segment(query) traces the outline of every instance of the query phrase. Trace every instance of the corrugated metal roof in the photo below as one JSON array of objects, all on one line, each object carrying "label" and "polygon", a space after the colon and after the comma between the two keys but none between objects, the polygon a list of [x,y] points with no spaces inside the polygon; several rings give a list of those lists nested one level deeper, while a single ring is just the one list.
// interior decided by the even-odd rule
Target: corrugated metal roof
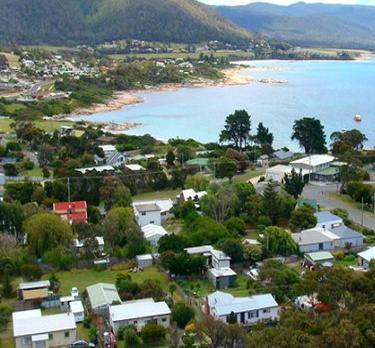
[{"label": "corrugated metal roof", "polygon": [[144,318],[158,316],[167,315],[171,314],[171,310],[165,302],[155,302],[151,299],[148,299],[148,301],[140,301],[128,303],[124,303],[120,305],[110,306],[110,315],[113,321],[121,321],[140,318]]},{"label": "corrugated metal roof", "polygon": [[22,290],[26,290],[43,288],[50,287],[50,281],[48,280],[44,280],[46,281],[27,282],[21,283],[19,285],[19,289]]},{"label": "corrugated metal roof", "polygon": [[106,283],[100,283],[90,286],[86,289],[92,308],[95,309],[102,306],[109,305],[115,302],[121,302],[120,298],[115,285]]},{"label": "corrugated metal roof", "polygon": [[375,247],[373,247],[365,251],[358,253],[358,257],[359,256],[365,260],[369,262],[375,259]]}]

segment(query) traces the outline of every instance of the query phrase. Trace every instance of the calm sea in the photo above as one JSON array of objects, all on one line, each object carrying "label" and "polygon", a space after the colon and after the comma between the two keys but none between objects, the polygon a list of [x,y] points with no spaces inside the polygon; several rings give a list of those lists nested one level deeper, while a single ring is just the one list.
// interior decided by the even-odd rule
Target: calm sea
[{"label": "calm sea", "polygon": [[[247,85],[235,86],[180,89],[176,91],[152,92],[139,93],[144,99],[144,103],[125,107],[120,110],[100,113],[82,118],[94,121],[133,122],[141,123],[143,125],[130,131],[130,134],[150,134],[161,139],[176,137],[186,138],[191,137],[204,142],[217,141],[227,115],[237,109],[246,109],[252,116],[253,133],[258,123],[262,122],[275,134],[275,146],[288,146],[294,150],[299,147],[290,140],[293,121],[304,116],[313,116],[320,119],[325,127],[327,136],[336,130],[357,128],[366,134],[369,140],[366,146],[371,147],[375,145],[375,58],[370,60],[345,62],[335,61],[256,61],[246,62],[249,66],[274,68],[274,70],[245,72],[258,79],[267,78],[281,80],[288,80],[288,84],[268,84],[253,82]],[[352,117],[356,114],[363,115],[363,123],[355,123]]]}]

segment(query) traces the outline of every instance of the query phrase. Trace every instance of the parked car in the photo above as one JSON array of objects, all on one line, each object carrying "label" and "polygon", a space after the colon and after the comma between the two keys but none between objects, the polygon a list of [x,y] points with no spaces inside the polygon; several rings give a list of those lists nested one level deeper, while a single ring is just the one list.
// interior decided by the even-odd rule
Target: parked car
[{"label": "parked car", "polygon": [[79,348],[94,348],[97,346],[94,343],[88,342],[84,340],[78,340],[70,344],[70,347]]}]

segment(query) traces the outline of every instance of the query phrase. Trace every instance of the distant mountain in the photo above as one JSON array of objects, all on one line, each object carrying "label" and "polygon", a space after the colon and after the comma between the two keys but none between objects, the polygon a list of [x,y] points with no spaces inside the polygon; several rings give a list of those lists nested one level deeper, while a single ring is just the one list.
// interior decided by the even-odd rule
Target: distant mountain
[{"label": "distant mountain", "polygon": [[213,40],[217,40],[229,43],[243,43],[251,38],[251,33],[231,23],[212,9],[194,0],[0,0],[0,42],[26,44],[72,44],[95,43],[123,39],[136,39],[150,41],[192,43]]},{"label": "distant mountain", "polygon": [[215,7],[216,10],[235,23],[249,30],[277,39],[286,40],[295,44],[309,46],[319,46],[345,48],[375,48],[375,6],[338,5],[315,3],[317,4],[308,4],[301,2],[288,6],[282,6],[265,3],[255,3],[247,5],[231,7],[227,6]]}]

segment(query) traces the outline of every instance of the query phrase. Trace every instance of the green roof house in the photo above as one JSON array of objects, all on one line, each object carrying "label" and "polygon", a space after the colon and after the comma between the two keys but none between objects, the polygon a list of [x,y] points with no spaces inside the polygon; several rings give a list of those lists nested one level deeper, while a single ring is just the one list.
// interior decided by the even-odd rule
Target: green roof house
[{"label": "green roof house", "polygon": [[113,304],[117,304],[121,303],[121,300],[117,290],[114,284],[103,283],[99,283],[86,288],[88,304],[90,309],[93,313],[107,317],[109,312],[109,306]]}]

